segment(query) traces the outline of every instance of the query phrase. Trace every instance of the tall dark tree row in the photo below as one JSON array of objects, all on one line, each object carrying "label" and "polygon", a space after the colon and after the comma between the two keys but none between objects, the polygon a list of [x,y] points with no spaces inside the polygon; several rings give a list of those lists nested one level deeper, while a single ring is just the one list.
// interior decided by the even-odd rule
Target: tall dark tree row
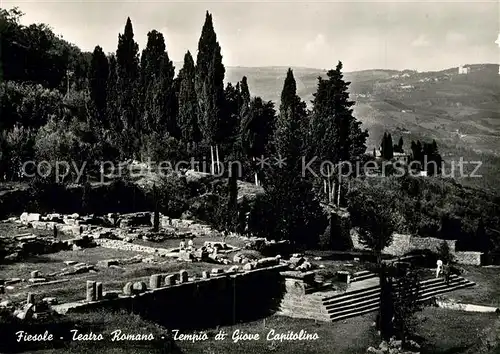
[{"label": "tall dark tree row", "polygon": [[310,126],[311,156],[315,156],[321,161],[329,161],[335,164],[344,161],[354,161],[366,151],[366,140],[368,136],[368,132],[361,129],[361,122],[354,117],[352,107],[355,103],[349,100],[349,95],[348,90],[350,83],[343,80],[342,65],[340,61],[335,69],[327,72],[327,79],[318,78],[318,82],[317,91],[314,95],[312,117]]},{"label": "tall dark tree row", "polygon": [[394,156],[394,148],[391,134],[384,133],[381,144],[381,157],[387,160],[391,160]]},{"label": "tall dark tree row", "polygon": [[222,63],[222,58],[221,49],[215,33],[211,14],[207,12],[205,21],[198,45],[198,52],[196,64],[196,74],[195,85],[198,102],[201,129],[203,133],[203,139],[210,145],[215,145],[223,142],[225,138],[223,134],[224,130],[224,83],[225,69]]},{"label": "tall dark tree row", "polygon": [[96,123],[104,128],[109,128],[109,123],[107,120],[108,92],[108,79],[110,72],[108,60],[101,47],[96,45],[92,56],[89,74],[89,83],[90,99],[93,104],[94,112],[93,119],[94,117],[94,123]]},{"label": "tall dark tree row", "polygon": [[411,161],[413,162],[413,166],[417,165],[418,168],[426,171],[429,176],[440,174],[441,172],[443,160],[439,152],[436,141],[434,140],[430,143],[421,143],[418,139],[417,142],[411,141],[411,148],[412,152],[411,157]]},{"label": "tall dark tree row", "polygon": [[278,162],[268,170],[264,179],[264,186],[265,194],[263,204],[265,212],[265,225],[269,237],[279,240],[283,239],[288,240],[297,247],[309,247],[317,245],[319,234],[323,231],[326,224],[326,218],[313,190],[312,184],[302,172],[301,167],[302,157],[306,151],[306,135],[303,122],[306,117],[306,106],[296,93],[296,84],[292,70],[288,69],[281,97],[280,112],[276,124],[275,141],[275,148],[278,155]]},{"label": "tall dark tree row", "polygon": [[200,128],[198,100],[195,89],[196,85],[195,81],[196,77],[196,72],[194,60],[190,52],[185,53],[183,66],[179,73],[178,78],[180,87],[178,97],[178,123],[181,133],[181,139],[188,144],[196,144],[200,143],[202,137]]},{"label": "tall dark tree row", "polygon": [[128,17],[123,34],[119,34],[118,43],[118,47],[116,52],[117,68],[117,81],[116,86],[119,94],[117,96],[117,112],[120,118],[121,128],[120,136],[119,140],[123,149],[123,157],[127,157],[136,156],[139,145],[139,139],[138,137],[140,129],[139,108],[140,104],[139,85],[139,50],[138,45],[134,39],[134,34],[132,24]]}]

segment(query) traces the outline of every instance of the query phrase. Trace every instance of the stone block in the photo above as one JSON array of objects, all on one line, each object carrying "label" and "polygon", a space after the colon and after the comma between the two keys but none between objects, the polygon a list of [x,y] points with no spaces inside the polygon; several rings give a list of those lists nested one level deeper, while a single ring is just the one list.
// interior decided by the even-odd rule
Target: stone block
[{"label": "stone block", "polygon": [[35,295],[33,293],[29,292],[27,295],[27,304],[35,304]]},{"label": "stone block", "polygon": [[129,283],[126,283],[123,289],[123,293],[126,295],[133,295],[133,283],[131,282],[127,282]]},{"label": "stone block", "polygon": [[47,298],[43,298],[42,301],[43,302],[50,305],[54,305],[58,303],[57,299],[54,297],[45,297]]},{"label": "stone block", "polygon": [[188,274],[186,270],[181,270],[179,273],[179,278],[181,283],[189,282],[188,281]]},{"label": "stone block", "polygon": [[89,302],[96,301],[96,282],[94,281],[87,281],[86,284],[86,301]]},{"label": "stone block", "polygon": [[30,278],[39,278],[40,276],[40,272],[37,270],[33,271],[30,274]]},{"label": "stone block", "polygon": [[211,270],[211,274],[223,274],[224,272],[224,270],[219,268],[214,268]]},{"label": "stone block", "polygon": [[32,319],[34,314],[35,314],[35,305],[31,303],[29,303],[25,305],[24,306],[21,310],[15,312],[16,317],[22,320],[28,320]]},{"label": "stone block", "polygon": [[146,291],[147,291],[147,287],[146,283],[142,282],[135,282],[133,285],[133,292],[136,293],[142,293]]},{"label": "stone block", "polygon": [[206,279],[210,278],[210,273],[206,271],[203,271],[202,274],[202,279]]},{"label": "stone block", "polygon": [[102,300],[103,296],[103,286],[102,282],[97,282],[96,285],[96,300]]},{"label": "stone block", "polygon": [[250,262],[243,265],[243,270],[250,270],[255,269],[256,263],[252,262]]},{"label": "stone block", "polygon": [[120,293],[119,291],[108,291],[103,293],[103,299],[115,299],[119,297]]},{"label": "stone block", "polygon": [[101,260],[97,262],[97,266],[104,267],[106,268],[111,266],[112,265],[119,265],[119,260],[115,259],[109,259],[107,260]]},{"label": "stone block", "polygon": [[176,275],[167,275],[165,278],[165,285],[167,286],[171,286],[176,284],[176,279],[177,281]]},{"label": "stone block", "polygon": [[226,271],[229,273],[234,273],[239,271],[239,267],[237,266],[232,266]]},{"label": "stone block", "polygon": [[154,274],[150,276],[150,289],[156,289],[161,287],[161,285],[162,275],[158,274]]},{"label": "stone block", "polygon": [[40,221],[40,219],[41,215],[38,213],[29,213],[25,212],[21,214],[20,220],[23,222],[27,222]]}]

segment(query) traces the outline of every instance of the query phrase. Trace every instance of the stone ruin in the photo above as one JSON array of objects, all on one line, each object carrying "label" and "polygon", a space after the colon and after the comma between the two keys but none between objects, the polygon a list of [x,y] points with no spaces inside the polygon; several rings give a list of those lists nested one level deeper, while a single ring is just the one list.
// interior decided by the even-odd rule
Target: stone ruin
[{"label": "stone ruin", "polygon": [[147,292],[192,282],[207,280],[216,277],[239,274],[243,274],[249,271],[268,268],[280,265],[285,266],[279,256],[265,258],[245,264],[244,268],[236,265],[225,270],[220,268],[214,268],[209,272],[204,270],[200,276],[194,275],[190,276],[187,270],[182,270],[173,274],[154,274],[150,275],[148,284],[142,281],[131,281],[126,283],[121,290],[116,290],[104,291],[102,283],[90,280],[86,281],[86,292],[84,300],[71,303],[59,304],[53,302],[53,309],[60,314],[64,314],[73,309],[85,307],[87,304],[91,304],[102,301],[129,297],[139,295]]},{"label": "stone ruin", "polygon": [[41,236],[30,233],[22,233],[12,237],[8,236],[0,237],[0,241],[4,246],[5,255],[4,260],[9,262],[18,261],[29,255],[38,254],[47,254],[67,250],[74,250],[91,247],[96,247],[97,245],[90,237],[86,236],[65,240],[61,240],[54,237]]},{"label": "stone ruin", "polygon": [[166,239],[179,238],[186,238],[209,235],[214,236],[222,236],[219,232],[214,230],[206,225],[196,223],[191,220],[175,219],[159,214],[160,230],[157,232],[153,232],[152,228],[154,220],[154,213],[150,212],[142,212],[121,214],[115,213],[110,213],[104,216],[92,215],[88,215],[82,216],[76,213],[68,215],[56,213],[43,215],[39,213],[31,213],[23,212],[19,218],[13,217],[6,220],[9,222],[19,223],[36,229],[54,232],[54,234],[61,232],[67,235],[82,236],[89,236],[96,239],[103,238],[125,240],[142,239],[146,241],[159,242]]},{"label": "stone ruin", "polygon": [[27,321],[33,319],[45,319],[56,316],[58,315],[52,308],[53,305],[57,305],[57,300],[51,297],[47,297],[40,300],[36,298],[35,294],[29,292],[26,301],[19,301],[15,302],[8,300],[0,302],[1,315],[8,320],[9,317]]}]

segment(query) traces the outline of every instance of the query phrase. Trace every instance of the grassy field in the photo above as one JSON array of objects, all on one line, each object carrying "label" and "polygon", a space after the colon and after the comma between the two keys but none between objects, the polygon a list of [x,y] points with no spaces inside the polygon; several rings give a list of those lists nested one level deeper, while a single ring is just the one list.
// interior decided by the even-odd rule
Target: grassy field
[{"label": "grassy field", "polygon": [[[122,268],[110,268],[96,267],[97,272],[64,276],[49,280],[69,279],[68,282],[54,284],[34,286],[26,282],[14,284],[14,290],[7,290],[3,297],[12,300],[23,300],[28,292],[33,292],[39,297],[55,297],[61,302],[81,300],[85,297],[86,280],[92,280],[102,282],[104,291],[115,290],[121,290],[127,281],[143,281],[149,284],[149,276],[158,273],[173,273],[185,269],[190,275],[201,276],[201,271],[209,271],[213,268],[221,268],[225,269],[231,266],[202,262],[181,262],[174,259],[153,257],[159,263],[138,263],[120,266]],[[63,262],[68,260],[95,265],[101,260],[130,258],[139,255],[144,258],[152,256],[147,254],[121,250],[109,249],[101,247],[96,247],[72,251],[64,251],[52,254],[32,256],[20,262],[0,265],[0,273],[2,278],[6,279],[15,278],[28,279],[32,271],[36,270],[40,271],[42,276],[61,270],[67,267]]]},{"label": "grassy field", "polygon": [[500,307],[500,285],[499,268],[491,268],[468,266],[464,266],[466,272],[462,275],[468,279],[475,282],[477,286],[470,288],[460,289],[455,291],[448,296],[460,302],[467,303],[490,306]]}]

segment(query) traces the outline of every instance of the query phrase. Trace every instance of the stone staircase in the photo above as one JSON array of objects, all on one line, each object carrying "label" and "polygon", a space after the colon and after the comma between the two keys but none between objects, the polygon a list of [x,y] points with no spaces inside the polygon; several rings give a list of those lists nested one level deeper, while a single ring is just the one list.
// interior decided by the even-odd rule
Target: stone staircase
[{"label": "stone staircase", "polygon": [[[280,305],[279,314],[291,317],[306,318],[331,322],[369,313],[377,310],[379,306],[380,292],[378,277],[375,274],[365,271],[354,274],[348,289],[344,291],[319,289],[314,293],[310,287],[304,287],[304,291],[301,295],[297,290],[297,284],[292,291],[287,291],[284,296]],[[442,278],[425,280],[420,282],[420,290],[419,301],[424,302],[428,301],[437,295],[443,294],[457,289],[474,286],[475,283],[456,275],[451,275],[449,284],[446,284]]]}]

